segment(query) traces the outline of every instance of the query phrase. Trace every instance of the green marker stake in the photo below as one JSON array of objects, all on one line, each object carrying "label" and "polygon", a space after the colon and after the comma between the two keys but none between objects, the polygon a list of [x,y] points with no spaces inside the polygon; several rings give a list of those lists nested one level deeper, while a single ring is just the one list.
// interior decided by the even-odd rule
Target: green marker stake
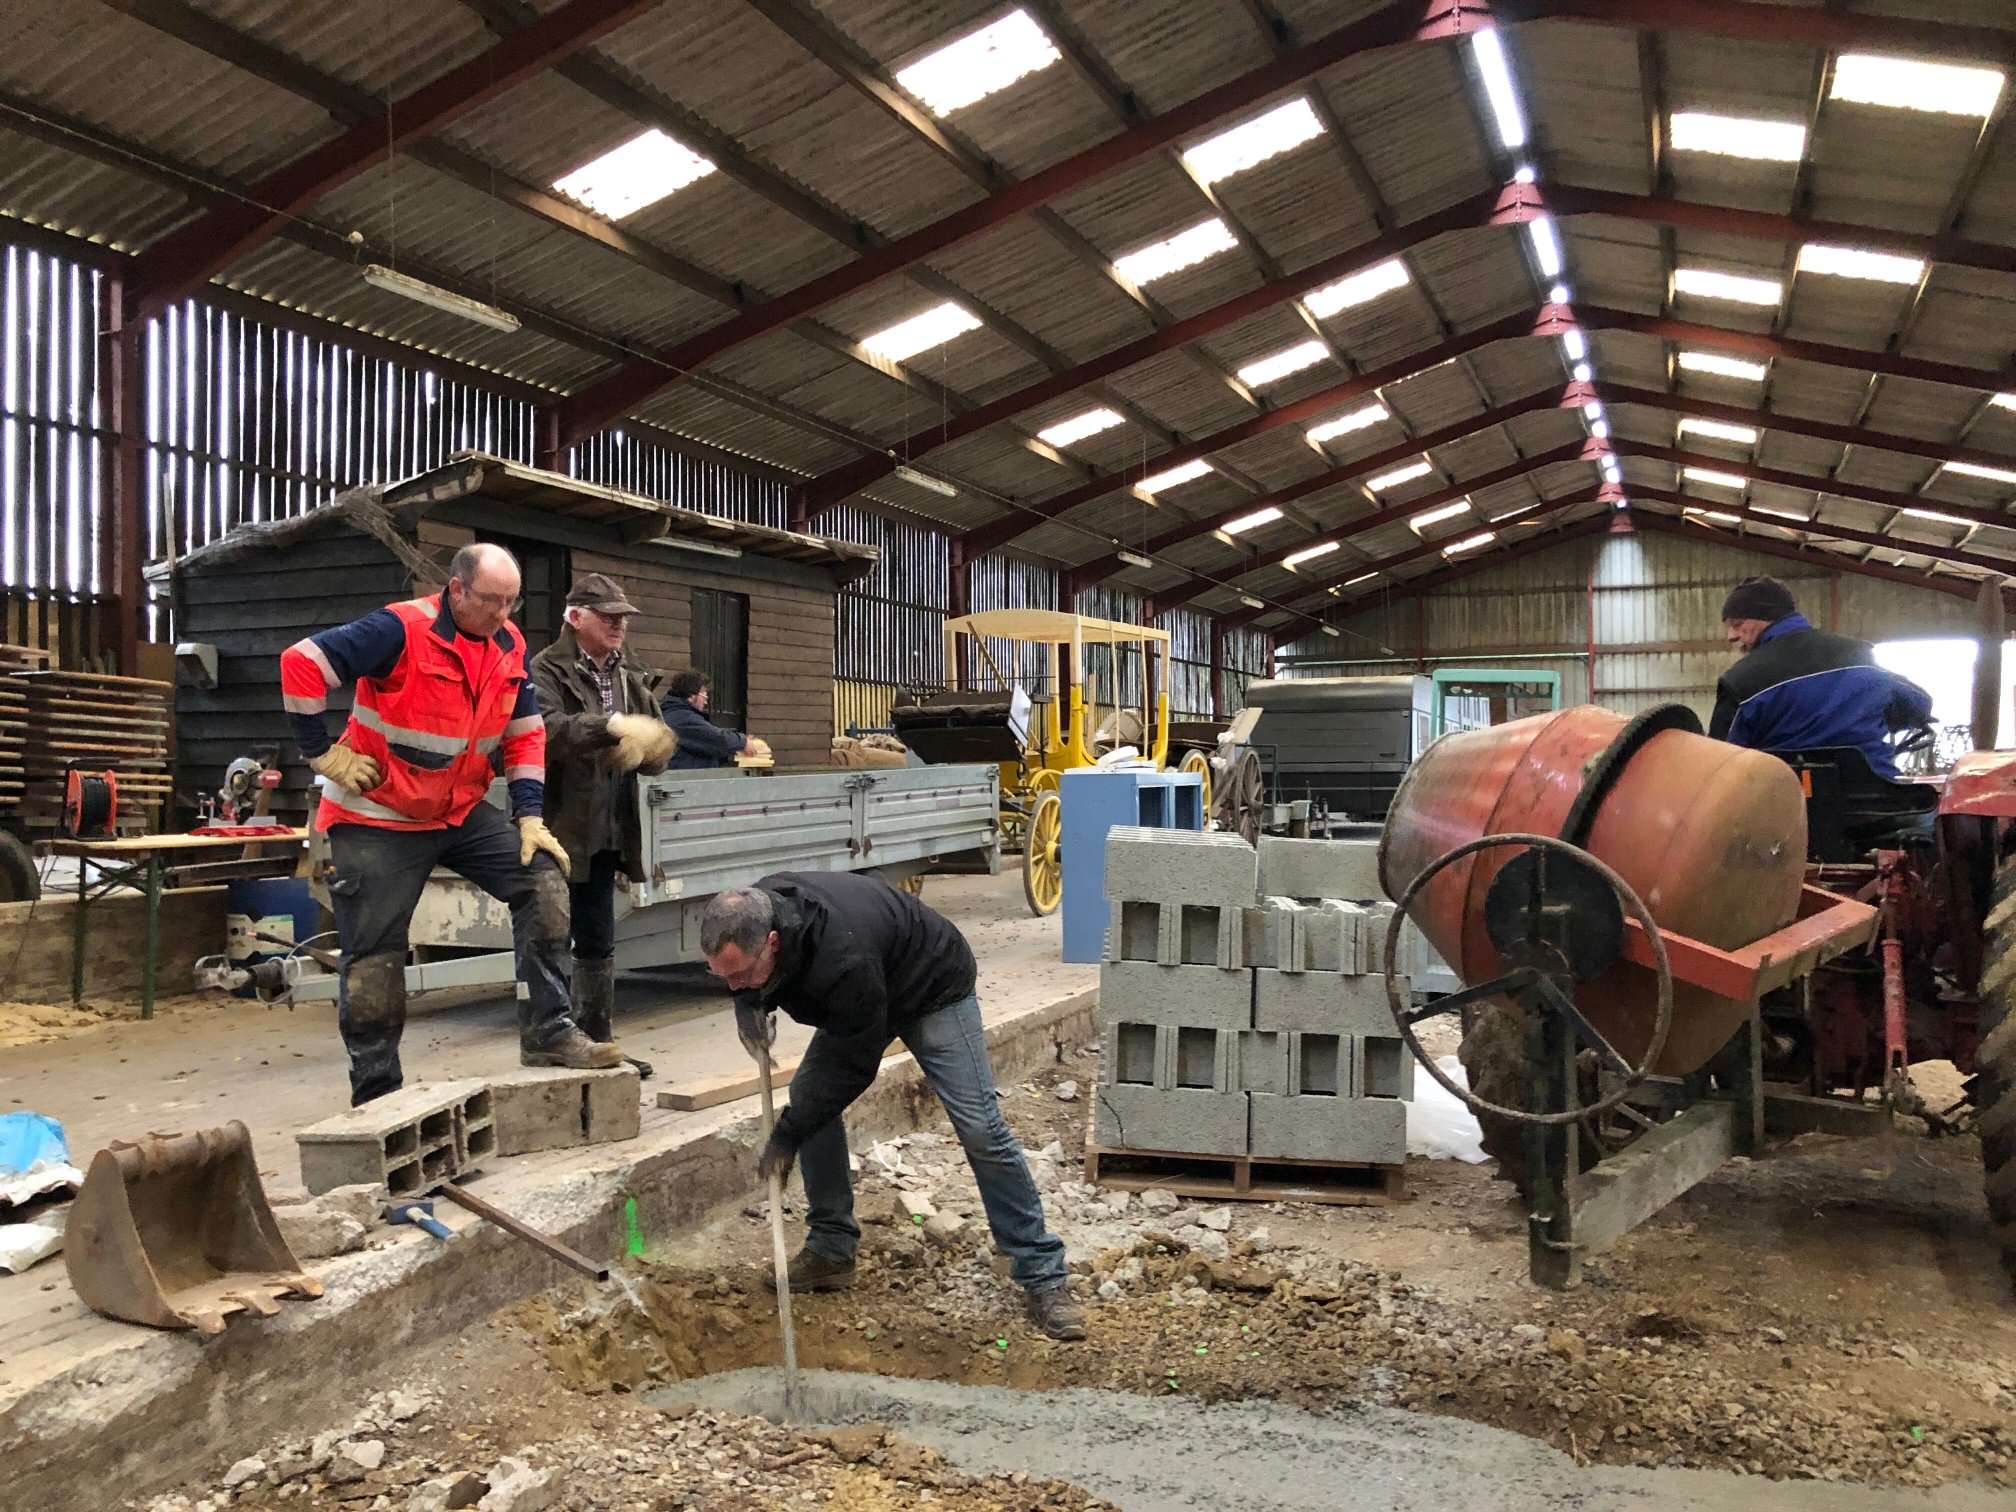
[{"label": "green marker stake", "polygon": [[627,1198],[625,1203],[626,1239],[626,1255],[631,1258],[640,1258],[644,1252],[644,1243],[637,1217],[637,1202],[635,1197]]},{"label": "green marker stake", "polygon": [[1200,1345],[1195,1348],[1195,1354],[1200,1356],[1208,1354],[1208,1346]]}]

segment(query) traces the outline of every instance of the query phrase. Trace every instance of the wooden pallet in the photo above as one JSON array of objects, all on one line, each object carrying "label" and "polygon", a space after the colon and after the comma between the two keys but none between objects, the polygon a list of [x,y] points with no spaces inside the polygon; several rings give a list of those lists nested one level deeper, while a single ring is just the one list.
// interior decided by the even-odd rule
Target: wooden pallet
[{"label": "wooden pallet", "polygon": [[1216,1156],[1102,1147],[1088,1143],[1086,1149],[1086,1182],[1113,1190],[1132,1191],[1163,1190],[1182,1197],[1216,1200],[1325,1203],[1335,1205],[1387,1205],[1405,1200],[1405,1166],[1368,1163],[1270,1160],[1246,1156]]}]

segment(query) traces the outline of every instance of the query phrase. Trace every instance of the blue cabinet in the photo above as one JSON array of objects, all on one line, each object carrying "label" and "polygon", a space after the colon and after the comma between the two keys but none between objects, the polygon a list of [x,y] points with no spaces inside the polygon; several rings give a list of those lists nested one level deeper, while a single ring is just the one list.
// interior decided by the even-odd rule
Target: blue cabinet
[{"label": "blue cabinet", "polygon": [[1133,826],[1201,831],[1204,827],[1201,777],[1193,772],[1079,769],[1065,772],[1060,781],[1063,961],[1093,963],[1102,960],[1109,910],[1104,894],[1106,836],[1115,827]]}]

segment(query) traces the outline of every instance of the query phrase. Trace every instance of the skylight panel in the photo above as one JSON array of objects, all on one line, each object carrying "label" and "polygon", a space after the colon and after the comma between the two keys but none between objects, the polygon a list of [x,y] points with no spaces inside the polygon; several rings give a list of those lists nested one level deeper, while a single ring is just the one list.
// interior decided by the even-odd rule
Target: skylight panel
[{"label": "skylight panel", "polygon": [[1764,381],[1768,372],[1765,365],[1713,353],[1682,351],[1677,358],[1678,364],[1683,370],[1752,381]]},{"label": "skylight panel", "polygon": [[1237,247],[1237,240],[1222,220],[1213,217],[1161,241],[1149,244],[1115,259],[1115,268],[1137,286],[1144,286]]},{"label": "skylight panel", "polygon": [[1713,439],[1746,445],[1753,445],[1759,440],[1759,432],[1753,428],[1684,416],[1678,423],[1678,431],[1683,434],[1694,434]]},{"label": "skylight panel", "polygon": [[1682,512],[1689,516],[1722,524],[1737,525],[1742,523],[1740,516],[1726,512],[1692,507],[1686,507]]},{"label": "skylight panel", "polygon": [[2016,411],[2016,393],[2000,393],[1993,396],[1990,402],[1995,406],[2010,410]]},{"label": "skylight panel", "polygon": [[2008,484],[2016,484],[2016,472],[1957,461],[1950,461],[1942,464],[1945,471],[1964,476]]},{"label": "skylight panel", "polygon": [[1267,507],[1231,521],[1220,528],[1220,533],[1226,536],[1235,536],[1283,519],[1283,511],[1277,507]]},{"label": "skylight panel", "polygon": [[1465,499],[1412,517],[1408,521],[1408,526],[1418,534],[1424,533],[1427,528],[1449,521],[1469,512],[1471,506],[1469,500]]},{"label": "skylight panel", "polygon": [[1025,11],[1016,9],[997,21],[940,48],[895,73],[896,82],[940,117],[983,99],[1061,60],[1061,54],[1046,33]]},{"label": "skylight panel", "polygon": [[1340,543],[1331,540],[1308,547],[1291,554],[1284,559],[1284,565],[1292,568],[1302,563],[1320,558],[1340,550]]},{"label": "skylight panel", "polygon": [[1485,29],[1472,34],[1472,53],[1490,103],[1500,141],[1505,148],[1513,149],[1524,145],[1528,136],[1528,130],[1518,93],[1499,34],[1495,29]]},{"label": "skylight panel", "polygon": [[610,220],[619,220],[661,200],[714,171],[717,165],[658,130],[652,128],[599,156],[554,182],[555,191]]},{"label": "skylight panel", "polygon": [[1446,557],[1452,557],[1478,549],[1497,539],[1497,532],[1484,531],[1453,543],[1443,549],[1442,554]]},{"label": "skylight panel", "polygon": [[1341,586],[1347,588],[1371,581],[1380,575],[1378,571],[1370,571],[1355,577],[1347,579]]},{"label": "skylight panel", "polygon": [[1675,151],[1693,151],[1758,160],[1797,163],[1804,158],[1807,132],[1803,123],[1730,116],[1706,112],[1674,112],[1669,119],[1669,144]]},{"label": "skylight panel", "polygon": [[1039,439],[1053,446],[1064,447],[1123,424],[1125,418],[1112,408],[1098,407],[1058,422],[1037,432]]},{"label": "skylight panel", "polygon": [[1735,275],[1707,269],[1681,268],[1674,273],[1674,286],[1677,292],[1701,297],[1762,306],[1775,306],[1781,298],[1783,285],[1776,279]]},{"label": "skylight panel", "polygon": [[979,328],[982,324],[979,318],[955,303],[947,301],[863,339],[862,346],[871,353],[891,361],[900,362],[921,352],[940,346],[961,334]]},{"label": "skylight panel", "polygon": [[1305,433],[1309,441],[1320,444],[1370,427],[1391,418],[1384,406],[1376,402],[1313,427]]},{"label": "skylight panel", "polygon": [[1681,476],[1688,481],[1718,487],[1741,490],[1748,486],[1748,480],[1741,476],[1715,470],[1690,466],[1681,468]]},{"label": "skylight panel", "polygon": [[1383,492],[1429,475],[1433,470],[1432,464],[1424,459],[1370,479],[1365,486],[1373,492]]},{"label": "skylight panel", "polygon": [[1936,511],[1916,508],[1907,508],[1901,512],[1909,517],[1961,528],[1972,528],[1976,522],[1960,517]]},{"label": "skylight panel", "polygon": [[1187,482],[1201,478],[1214,472],[1208,461],[1198,459],[1144,478],[1134,486],[1140,491],[1152,495]]},{"label": "skylight panel", "polygon": [[1237,370],[1238,379],[1250,386],[1258,387],[1273,383],[1325,360],[1330,353],[1322,342],[1312,338],[1255,361]]},{"label": "skylight panel", "polygon": [[1314,290],[1302,302],[1317,318],[1326,318],[1344,310],[1365,304],[1385,293],[1405,287],[1410,281],[1408,270],[1399,258],[1393,258]]},{"label": "skylight panel", "polygon": [[1216,135],[1182,152],[1183,161],[1204,184],[1214,184],[1229,179],[1323,134],[1324,128],[1307,98],[1296,98]]},{"label": "skylight panel", "polygon": [[1801,247],[1796,268],[1801,272],[1915,286],[1925,272],[1925,263],[1919,259],[1852,248],[1809,243]]},{"label": "skylight panel", "polygon": [[2005,81],[1999,70],[1864,54],[1844,54],[1836,59],[1829,96],[1835,100],[1935,113],[1985,117],[1993,111]]},{"label": "skylight panel", "polygon": [[1751,504],[1752,513],[1762,514],[1804,525],[1812,523],[1810,517],[1795,511],[1755,504]]}]

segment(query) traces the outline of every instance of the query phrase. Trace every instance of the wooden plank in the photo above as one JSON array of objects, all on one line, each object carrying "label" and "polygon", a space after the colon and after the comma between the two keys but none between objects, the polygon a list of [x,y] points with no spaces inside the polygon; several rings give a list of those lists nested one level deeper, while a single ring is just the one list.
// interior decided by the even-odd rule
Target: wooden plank
[{"label": "wooden plank", "polygon": [[1091,1184],[1124,1191],[1164,1190],[1180,1196],[1217,1200],[1314,1202],[1335,1205],[1388,1205],[1405,1200],[1405,1166],[1397,1164],[1263,1160],[1247,1156],[1214,1156],[1096,1146],[1088,1140],[1086,1151],[1086,1181]]},{"label": "wooden plank", "polygon": [[[759,1095],[760,1075],[753,1065],[747,1073],[710,1078],[667,1086],[657,1093],[657,1105],[661,1108],[684,1112],[699,1111],[725,1103]],[[773,1062],[773,1084],[781,1089],[798,1068],[803,1056]],[[900,1041],[893,1041],[883,1052],[883,1059],[904,1052]]]},{"label": "wooden plank", "polygon": [[1582,1258],[1600,1254],[1635,1227],[1724,1164],[1735,1152],[1736,1106],[1725,1100],[1700,1103],[1631,1142],[1625,1149],[1575,1178],[1571,1184],[1575,1249]]}]

